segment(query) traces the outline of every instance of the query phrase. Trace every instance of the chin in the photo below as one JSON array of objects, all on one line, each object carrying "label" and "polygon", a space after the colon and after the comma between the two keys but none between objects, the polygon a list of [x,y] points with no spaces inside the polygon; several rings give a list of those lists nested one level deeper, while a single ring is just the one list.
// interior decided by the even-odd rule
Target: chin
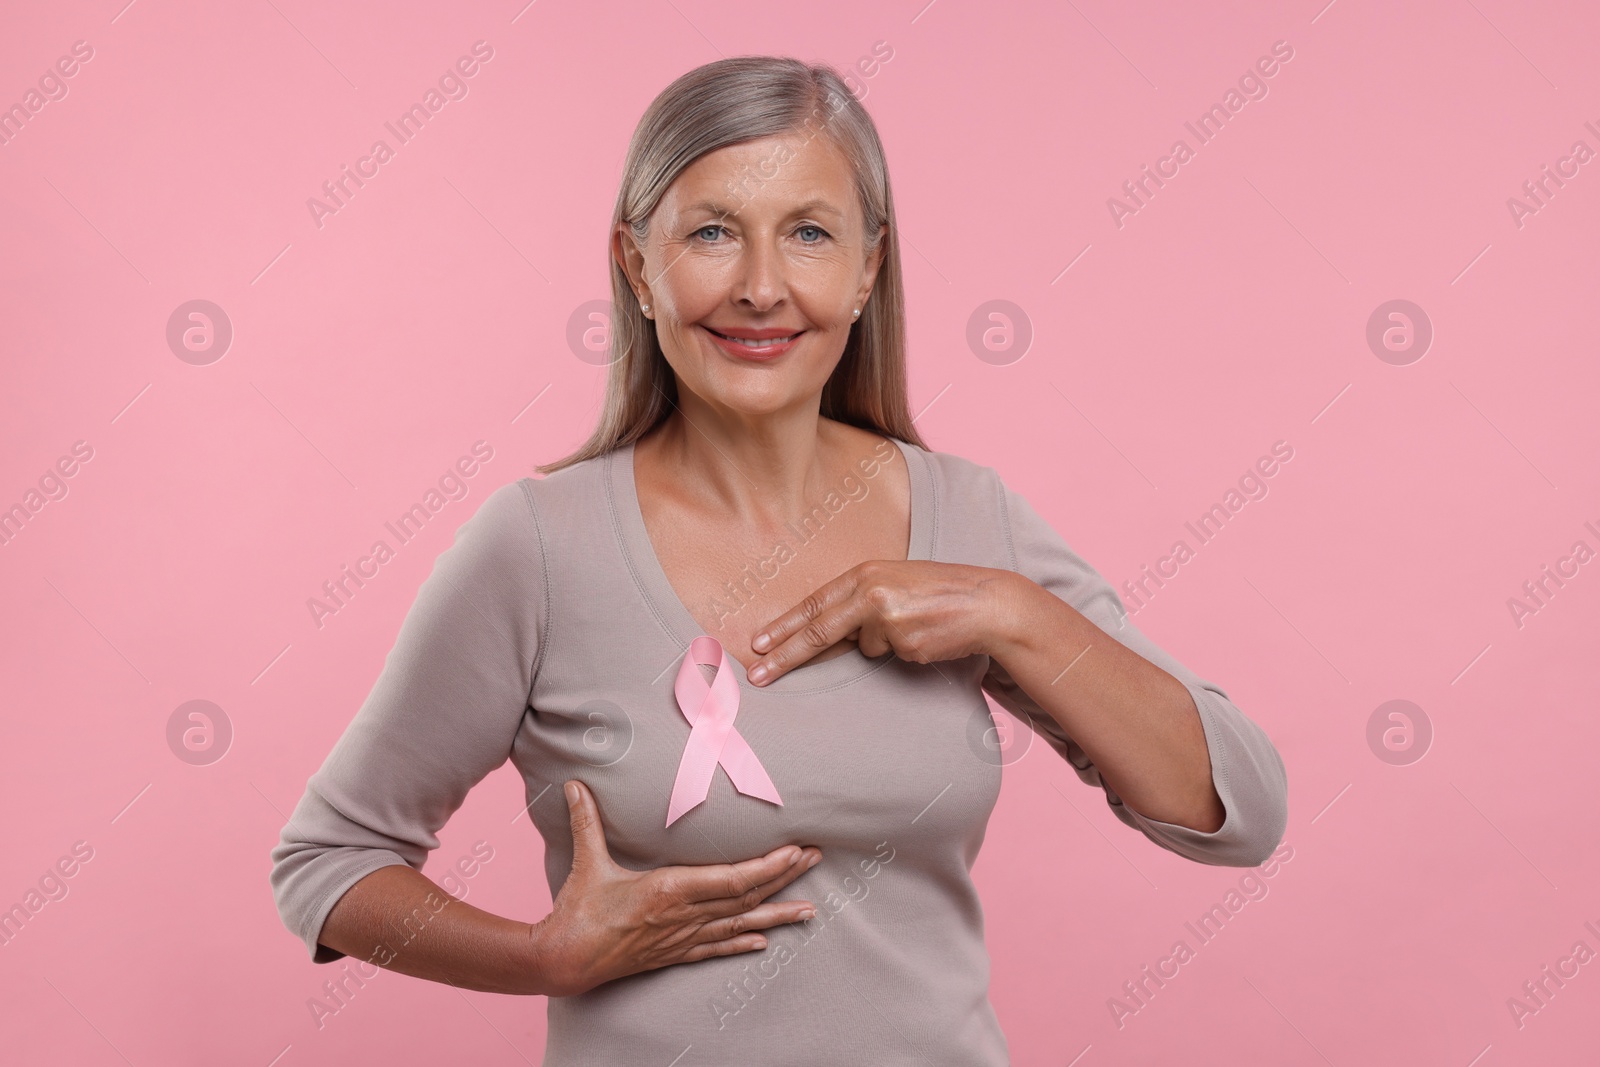
[{"label": "chin", "polygon": [[[714,387],[700,394],[713,405],[751,417],[776,414],[802,401],[805,397],[804,391],[792,388],[789,383],[773,380],[775,376],[768,375],[759,380],[750,380],[753,376],[746,374],[736,374],[745,381],[719,380]],[[817,391],[820,397],[820,386]]]}]

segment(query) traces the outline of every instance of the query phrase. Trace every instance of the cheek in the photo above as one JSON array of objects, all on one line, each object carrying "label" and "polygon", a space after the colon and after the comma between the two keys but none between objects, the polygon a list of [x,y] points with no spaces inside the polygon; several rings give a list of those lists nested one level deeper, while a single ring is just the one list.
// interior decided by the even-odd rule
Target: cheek
[{"label": "cheek", "polygon": [[657,286],[670,293],[674,304],[682,306],[690,314],[703,314],[725,297],[733,280],[732,260],[689,253],[675,257],[668,256],[659,267]]},{"label": "cheek", "polygon": [[796,301],[805,311],[810,321],[819,329],[845,330],[852,323],[851,314],[859,284],[859,275],[854,271],[838,270],[804,279],[803,283],[790,287]]},{"label": "cheek", "polygon": [[696,336],[701,332],[695,327],[679,321],[666,328],[658,329],[658,337],[665,357],[674,374],[687,383],[698,383],[704,378],[703,371],[709,355],[709,344]]}]

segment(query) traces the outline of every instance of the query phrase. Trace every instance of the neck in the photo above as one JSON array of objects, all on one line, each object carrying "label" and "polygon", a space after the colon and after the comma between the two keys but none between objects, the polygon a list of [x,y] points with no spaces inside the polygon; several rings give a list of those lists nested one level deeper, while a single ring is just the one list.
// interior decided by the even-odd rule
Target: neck
[{"label": "neck", "polygon": [[659,470],[671,472],[676,494],[704,508],[757,527],[775,527],[805,510],[826,489],[842,440],[840,423],[819,416],[820,395],[804,409],[752,417],[720,411],[690,397],[639,445],[653,451]]}]

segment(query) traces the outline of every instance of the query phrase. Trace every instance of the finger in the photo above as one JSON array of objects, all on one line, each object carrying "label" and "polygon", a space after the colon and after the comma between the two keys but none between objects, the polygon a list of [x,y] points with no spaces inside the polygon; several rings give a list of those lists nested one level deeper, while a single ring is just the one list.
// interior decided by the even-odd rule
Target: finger
[{"label": "finger", "polygon": [[829,582],[819,587],[788,611],[767,623],[752,639],[752,649],[759,654],[778,646],[802,628],[813,619],[852,595],[857,579],[857,568],[851,568]]},{"label": "finger", "polygon": [[767,929],[771,927],[805,920],[815,916],[816,908],[811,902],[802,900],[789,901],[769,901],[753,909],[707,923],[699,932],[703,940],[714,941],[723,940],[741,935],[747,932]]},{"label": "finger", "polygon": [[[796,846],[785,846],[764,856],[732,864],[718,864],[699,866],[678,866],[670,869],[678,887],[680,899],[692,903],[739,897],[759,887],[764,883],[782,876],[804,861],[806,850]],[[794,874],[802,873],[805,868],[801,867]]]},{"label": "finger", "polygon": [[774,893],[782,889],[797,879],[822,858],[819,850],[807,850],[807,856],[777,876],[740,894],[699,902],[693,905],[697,914],[706,919],[720,918],[751,910],[759,905]]},{"label": "finger", "polygon": [[610,865],[611,861],[605,839],[597,804],[592,794],[581,780],[573,779],[565,783],[564,788],[569,806],[569,818],[573,839],[573,861],[574,867],[584,864]]},{"label": "finger", "polygon": [[730,955],[750,951],[758,951],[767,947],[767,939],[760,934],[752,933],[721,941],[695,944],[684,953],[682,962],[693,962],[710,957]]},{"label": "finger", "polygon": [[856,641],[859,649],[866,658],[875,658],[895,649],[886,633],[887,621],[875,609],[872,617],[863,621],[856,635]]},{"label": "finger", "polygon": [[787,671],[808,661],[843,638],[844,634],[858,630],[874,609],[852,589],[845,597],[801,624],[784,640],[777,641],[777,646],[752,665],[749,677],[752,683],[758,685],[767,684]]}]

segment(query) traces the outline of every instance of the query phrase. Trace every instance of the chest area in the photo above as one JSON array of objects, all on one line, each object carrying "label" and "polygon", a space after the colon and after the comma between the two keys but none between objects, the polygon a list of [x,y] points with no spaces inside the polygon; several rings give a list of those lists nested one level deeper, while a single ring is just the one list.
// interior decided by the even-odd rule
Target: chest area
[{"label": "chest area", "polygon": [[533,798],[548,786],[549,803],[537,802],[529,811],[558,857],[571,836],[559,784],[575,776],[590,786],[598,801],[612,858],[635,869],[666,864],[713,863],[749,858],[785,844],[813,844],[844,857],[871,856],[886,840],[908,858],[971,865],[999,792],[1001,771],[988,740],[995,726],[979,683],[988,658],[980,656],[928,666],[891,659],[866,676],[822,692],[780,694],[749,687],[742,689],[734,726],[769,777],[782,803],[743,793],[720,763],[713,771],[702,800],[668,827],[665,822],[692,726],[677,704],[670,671],[658,681],[620,676],[596,677],[545,692],[518,739],[516,758]]},{"label": "chest area", "polygon": [[[705,634],[715,637],[744,669],[758,657],[750,641],[773,621],[800,606],[806,598],[862,562],[870,560],[905,560],[910,554],[909,512],[883,493],[878,500],[838,498],[831,509],[822,503],[778,526],[754,532],[729,523],[686,518],[663,509],[645,517],[658,562],[679,601]],[[852,643],[842,639],[812,659],[819,663],[851,652]]]}]

